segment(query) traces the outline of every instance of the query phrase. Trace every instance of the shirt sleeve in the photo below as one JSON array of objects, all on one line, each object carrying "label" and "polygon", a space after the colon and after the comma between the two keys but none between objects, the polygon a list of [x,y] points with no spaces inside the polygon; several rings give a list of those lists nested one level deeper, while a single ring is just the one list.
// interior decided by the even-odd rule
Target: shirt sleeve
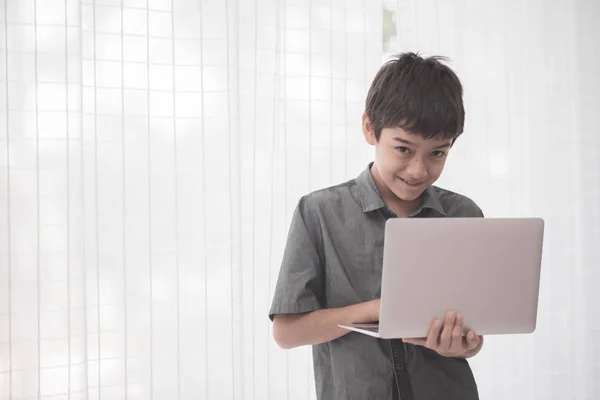
[{"label": "shirt sleeve", "polygon": [[305,197],[300,200],[294,212],[289,231],[279,274],[275,289],[269,316],[272,321],[276,314],[291,314],[311,312],[322,308],[324,287],[324,271],[319,248],[322,244],[318,229],[311,214]]}]

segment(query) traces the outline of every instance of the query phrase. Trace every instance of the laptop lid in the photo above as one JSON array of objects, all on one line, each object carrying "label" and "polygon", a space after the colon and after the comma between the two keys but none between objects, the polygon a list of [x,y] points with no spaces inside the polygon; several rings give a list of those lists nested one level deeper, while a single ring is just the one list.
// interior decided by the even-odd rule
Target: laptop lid
[{"label": "laptop lid", "polygon": [[442,319],[448,309],[463,314],[466,326],[482,335],[501,334],[532,333],[536,328],[544,223],[541,218],[393,218],[386,221],[383,262],[379,335],[383,338],[404,338],[425,337],[434,318]]}]

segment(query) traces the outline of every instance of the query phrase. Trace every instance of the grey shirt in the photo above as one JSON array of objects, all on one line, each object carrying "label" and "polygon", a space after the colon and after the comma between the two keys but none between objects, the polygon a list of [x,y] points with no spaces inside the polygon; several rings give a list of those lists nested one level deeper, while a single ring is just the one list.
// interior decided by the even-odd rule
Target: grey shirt
[{"label": "grey shirt", "polygon": [[[347,306],[379,298],[380,294],[385,220],[395,216],[386,206],[375,185],[369,165],[357,178],[342,184],[314,192],[301,198],[294,213],[270,312],[271,320],[276,314],[304,313],[321,309]],[[430,350],[398,341],[383,340],[356,333],[350,333],[331,342],[313,346],[313,356],[317,396],[318,400],[387,399],[398,398],[397,376],[403,400],[411,397],[417,400],[478,400],[477,387],[469,365],[465,359],[445,358]],[[410,217],[483,217],[480,208],[467,197],[433,186],[423,193],[420,206]]]}]

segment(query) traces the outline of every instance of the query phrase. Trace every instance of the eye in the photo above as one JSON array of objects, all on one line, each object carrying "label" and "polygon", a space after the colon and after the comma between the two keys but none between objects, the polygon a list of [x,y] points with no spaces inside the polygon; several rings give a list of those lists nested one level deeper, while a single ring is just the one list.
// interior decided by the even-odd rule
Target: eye
[{"label": "eye", "polygon": [[408,154],[410,153],[410,149],[406,147],[402,146],[396,148],[399,152],[404,154]]},{"label": "eye", "polygon": [[431,154],[436,158],[441,158],[447,156],[445,155],[447,154],[442,151],[435,151]]}]

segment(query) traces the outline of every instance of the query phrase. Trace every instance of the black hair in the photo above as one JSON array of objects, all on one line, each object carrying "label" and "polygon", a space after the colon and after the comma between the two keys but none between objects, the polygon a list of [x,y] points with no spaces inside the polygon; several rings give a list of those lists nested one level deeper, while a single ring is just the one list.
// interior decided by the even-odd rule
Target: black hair
[{"label": "black hair", "polygon": [[365,111],[374,128],[376,140],[379,140],[382,129],[390,127],[400,127],[410,133],[419,135],[426,139],[455,139],[463,133],[465,115],[463,101],[463,87],[457,75],[444,62],[448,59],[438,56],[423,58],[415,53],[402,53],[395,56],[381,67],[374,79],[367,95]]}]

